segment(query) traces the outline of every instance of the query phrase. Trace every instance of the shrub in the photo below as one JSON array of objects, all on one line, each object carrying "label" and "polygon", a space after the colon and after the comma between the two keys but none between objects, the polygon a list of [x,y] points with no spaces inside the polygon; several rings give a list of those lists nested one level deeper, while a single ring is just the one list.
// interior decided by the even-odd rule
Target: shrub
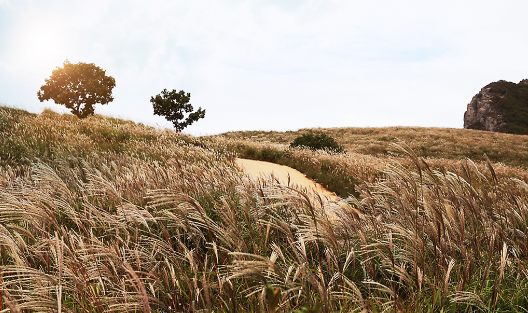
[{"label": "shrub", "polygon": [[294,139],[294,141],[289,146],[293,148],[298,147],[304,147],[308,148],[312,150],[327,150],[339,153],[345,152],[343,146],[339,145],[336,140],[332,137],[322,132],[316,133],[309,132],[302,135]]},{"label": "shrub", "polygon": [[279,163],[284,154],[282,151],[279,151],[272,149],[265,148],[260,151],[260,160],[266,161],[274,163]]}]

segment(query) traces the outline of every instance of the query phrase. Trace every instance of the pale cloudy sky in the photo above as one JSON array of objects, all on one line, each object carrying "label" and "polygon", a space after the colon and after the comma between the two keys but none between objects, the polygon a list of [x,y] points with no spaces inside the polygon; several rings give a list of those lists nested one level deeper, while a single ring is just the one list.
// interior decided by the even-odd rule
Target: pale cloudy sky
[{"label": "pale cloudy sky", "polygon": [[433,1],[415,0],[326,1],[310,0],[209,0],[126,0],[0,0],[0,103],[39,113],[46,106],[58,111],[62,108],[51,101],[39,103],[36,93],[55,67],[62,65],[63,61],[95,63],[116,79],[113,102],[106,106],[97,105],[95,112],[162,127],[172,127],[163,117],[154,116],[150,98],[165,88],[190,91],[192,105],[206,109],[206,117],[183,131],[195,135],[214,134],[231,130],[293,130],[306,127],[420,126],[461,128],[467,103],[485,84],[502,79],[515,82],[528,77],[528,0],[456,0]]}]

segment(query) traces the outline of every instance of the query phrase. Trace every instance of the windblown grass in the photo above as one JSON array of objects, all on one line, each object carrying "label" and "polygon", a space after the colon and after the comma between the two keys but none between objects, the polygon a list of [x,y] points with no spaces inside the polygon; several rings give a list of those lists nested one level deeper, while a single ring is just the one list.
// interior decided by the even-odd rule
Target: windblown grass
[{"label": "windblown grass", "polygon": [[[404,146],[396,147],[407,162],[403,164],[396,159],[388,159],[374,179],[358,184],[358,196],[346,199],[348,205],[337,207],[323,198],[294,186],[279,185],[273,180],[253,180],[242,175],[233,162],[234,156],[223,140],[207,141],[100,116],[81,121],[66,115],[53,114],[29,115],[0,107],[0,117],[19,124],[12,132],[0,131],[0,144],[12,140],[28,152],[20,157],[7,159],[0,169],[0,273],[2,309],[13,312],[289,312],[321,306],[321,312],[359,312],[520,311],[528,306],[527,285],[528,183],[499,174],[492,162],[475,163],[468,161],[446,163],[444,167],[434,166]],[[41,150],[33,149],[35,142],[50,148]],[[330,219],[326,212],[331,210],[338,217]],[[112,132],[109,140],[98,134]],[[5,155],[14,155],[10,148],[4,148]]]},{"label": "windblown grass", "polygon": [[[313,151],[306,149],[291,149],[289,145],[261,139],[271,137],[278,141],[277,136],[283,135],[290,136],[289,132],[284,133],[268,132],[247,132],[245,133],[229,133],[203,139],[213,147],[234,152],[242,158],[267,161],[293,167],[319,183],[329,190],[344,198],[353,195],[357,197],[356,186],[374,182],[383,177],[388,165],[395,163],[411,168],[414,164],[408,156],[395,146],[395,142],[403,143],[407,148],[426,160],[428,164],[437,170],[444,171],[448,170],[461,161],[465,162],[469,160],[447,150],[438,155],[422,153],[420,148],[417,152],[412,146],[400,140],[384,143],[384,154],[369,153],[362,150],[360,142],[353,148],[346,146],[349,151],[345,154],[322,151]],[[513,177],[524,180],[528,180],[528,170],[525,166],[520,166],[498,162],[494,164],[496,175],[506,178]],[[487,168],[488,159],[486,154],[482,154],[479,161],[471,161],[481,172]],[[500,134],[506,136],[518,136],[512,142],[514,148],[521,142],[526,143],[527,136]],[[504,160],[509,159],[508,154],[513,147],[508,146],[508,141],[500,141],[504,147]],[[252,135],[250,139],[244,139],[246,134],[252,134],[256,133],[265,135]],[[485,150],[484,148],[477,146],[473,150]],[[336,136],[340,144],[345,141]],[[517,153],[524,153],[528,150],[523,150]],[[482,145],[487,145],[484,140]]]}]

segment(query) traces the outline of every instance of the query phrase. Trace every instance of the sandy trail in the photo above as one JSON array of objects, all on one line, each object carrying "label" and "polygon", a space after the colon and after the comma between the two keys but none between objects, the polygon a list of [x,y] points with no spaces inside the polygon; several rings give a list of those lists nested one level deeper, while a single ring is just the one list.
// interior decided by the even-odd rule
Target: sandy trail
[{"label": "sandy trail", "polygon": [[290,181],[305,188],[313,190],[320,194],[325,195],[330,200],[337,201],[338,197],[333,193],[327,190],[321,185],[310,179],[300,172],[290,167],[268,162],[244,159],[237,158],[236,162],[239,167],[243,169],[246,174],[256,178],[267,178],[272,174],[282,184],[288,185],[288,174],[290,178]]},{"label": "sandy trail", "polygon": [[257,178],[269,178],[271,174],[276,179],[278,179],[281,184],[288,185],[288,174],[290,178],[290,182],[302,187],[312,190],[327,198],[329,200],[325,206],[325,210],[331,220],[337,220],[336,209],[346,209],[355,212],[356,217],[358,218],[362,216],[362,212],[351,206],[340,198],[334,193],[327,190],[321,185],[310,179],[300,172],[290,167],[268,162],[236,158],[236,163],[247,175]]}]

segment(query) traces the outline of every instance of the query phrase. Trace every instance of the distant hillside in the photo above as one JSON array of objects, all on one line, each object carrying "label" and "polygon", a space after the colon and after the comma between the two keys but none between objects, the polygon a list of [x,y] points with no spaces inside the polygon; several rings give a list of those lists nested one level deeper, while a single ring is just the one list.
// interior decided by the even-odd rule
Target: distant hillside
[{"label": "distant hillside", "polygon": [[508,133],[515,134],[528,134],[528,78],[516,84],[502,80],[488,84],[471,100],[464,115],[464,128]]},{"label": "distant hillside", "polygon": [[485,160],[485,153],[491,161],[516,166],[528,167],[528,137],[494,132],[486,132],[464,129],[440,128],[408,127],[387,127],[373,128],[331,128],[301,129],[297,131],[278,132],[252,131],[229,132],[219,135],[230,139],[248,140],[254,142],[283,144],[288,145],[295,138],[303,133],[310,131],[322,131],[334,137],[348,152],[381,157],[388,157],[396,150],[390,144],[400,141],[404,142],[419,155],[423,157],[456,160],[467,158],[474,160]]}]

